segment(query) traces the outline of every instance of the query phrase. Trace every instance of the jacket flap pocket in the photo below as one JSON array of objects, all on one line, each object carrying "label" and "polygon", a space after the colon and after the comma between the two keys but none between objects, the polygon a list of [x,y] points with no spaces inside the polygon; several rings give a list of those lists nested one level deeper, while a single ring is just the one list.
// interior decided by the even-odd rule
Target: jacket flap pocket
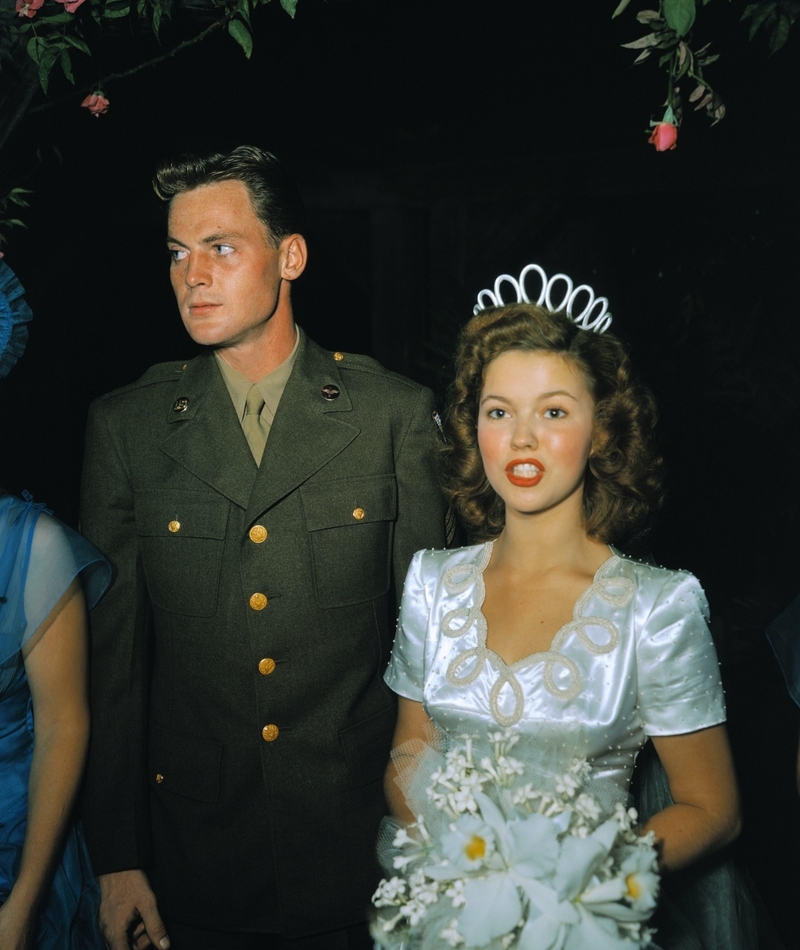
[{"label": "jacket flap pocket", "polygon": [[355,788],[361,787],[382,778],[386,769],[396,722],[397,709],[395,704],[363,721],[341,730],[339,736],[347,763],[351,786]]},{"label": "jacket flap pocket", "polygon": [[393,474],[333,480],[329,482],[304,486],[300,491],[307,528],[311,531],[381,521],[393,521],[396,517],[396,480]]},{"label": "jacket flap pocket", "polygon": [[188,537],[218,539],[224,539],[229,510],[229,501],[214,493],[198,491],[155,490],[137,490],[134,495],[135,515],[138,533],[142,536],[153,537]]},{"label": "jacket flap pocket", "polygon": [[152,786],[202,802],[215,803],[219,800],[223,749],[223,744],[217,740],[177,731],[154,723],[150,733],[148,782]]}]

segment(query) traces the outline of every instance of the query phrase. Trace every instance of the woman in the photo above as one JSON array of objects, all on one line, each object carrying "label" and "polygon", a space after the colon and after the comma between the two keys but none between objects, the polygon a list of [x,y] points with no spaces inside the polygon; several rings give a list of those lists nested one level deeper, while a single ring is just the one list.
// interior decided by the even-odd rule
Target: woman
[{"label": "woman", "polygon": [[[552,736],[571,736],[564,749],[576,750],[576,733],[594,779],[611,781],[625,794],[639,750],[650,737],[667,775],[673,803],[651,816],[642,829],[654,832],[663,871],[679,870],[735,838],[739,830],[739,799],[724,722],[725,712],[715,652],[705,621],[706,600],[691,574],[652,567],[621,555],[611,544],[628,547],[641,539],[649,513],[661,502],[660,462],[651,443],[655,414],[651,394],[633,382],[627,357],[617,339],[578,328],[568,317],[521,303],[484,311],[470,321],[462,333],[447,419],[446,492],[468,528],[482,544],[453,551],[417,552],[408,573],[395,646],[385,680],[400,697],[395,749],[429,734],[431,720],[449,735],[484,734],[500,726],[533,736],[547,723]],[[405,821],[413,818],[397,784],[397,756],[386,773],[386,793],[394,814]]]},{"label": "woman", "polygon": [[[0,950],[100,950],[103,946],[96,923],[97,893],[82,838],[69,819],[80,781],[88,739],[86,601],[93,605],[110,581],[110,567],[88,543],[30,500],[21,500],[0,491]],[[7,266],[0,261],[0,376],[4,376],[25,345],[19,329],[30,316],[21,297],[22,289]]]}]

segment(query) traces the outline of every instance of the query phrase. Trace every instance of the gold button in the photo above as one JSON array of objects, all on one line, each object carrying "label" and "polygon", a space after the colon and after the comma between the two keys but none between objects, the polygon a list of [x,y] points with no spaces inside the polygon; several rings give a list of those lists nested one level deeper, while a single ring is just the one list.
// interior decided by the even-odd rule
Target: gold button
[{"label": "gold button", "polygon": [[339,362],[343,361],[345,357],[343,353],[339,351],[335,351],[337,352],[334,352],[333,357],[335,361]]},{"label": "gold button", "polygon": [[164,776],[159,773],[155,775],[155,780],[157,784],[161,784],[164,780]]},{"label": "gold button", "polygon": [[353,510],[352,515],[357,520],[361,520],[365,517],[365,513],[364,508],[358,507]]},{"label": "gold button", "polygon": [[171,520],[168,525],[168,530],[172,533],[177,533],[180,529],[181,525],[179,521],[175,520]]},{"label": "gold button", "polygon": [[249,532],[249,537],[252,542],[259,544],[265,541],[268,536],[268,532],[266,528],[261,525],[254,525]]},{"label": "gold button", "polygon": [[275,661],[271,658],[263,658],[258,665],[259,672],[263,675],[268,675],[274,672],[276,665]]},{"label": "gold button", "polygon": [[268,603],[268,598],[263,593],[257,592],[250,596],[249,603],[252,609],[259,611],[265,608]]},{"label": "gold button", "polygon": [[265,741],[270,742],[274,741],[279,736],[279,730],[277,726],[273,724],[268,724],[263,727],[262,732],[262,736]]}]

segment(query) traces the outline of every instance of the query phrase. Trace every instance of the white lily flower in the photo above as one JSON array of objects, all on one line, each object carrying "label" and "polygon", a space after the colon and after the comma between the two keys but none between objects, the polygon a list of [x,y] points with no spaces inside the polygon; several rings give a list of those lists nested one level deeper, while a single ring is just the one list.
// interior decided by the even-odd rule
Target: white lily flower
[{"label": "white lily flower", "polygon": [[451,826],[451,830],[442,836],[441,846],[444,856],[456,867],[463,871],[472,872],[482,868],[486,859],[495,852],[495,833],[486,822],[478,816],[468,814],[462,816]]}]

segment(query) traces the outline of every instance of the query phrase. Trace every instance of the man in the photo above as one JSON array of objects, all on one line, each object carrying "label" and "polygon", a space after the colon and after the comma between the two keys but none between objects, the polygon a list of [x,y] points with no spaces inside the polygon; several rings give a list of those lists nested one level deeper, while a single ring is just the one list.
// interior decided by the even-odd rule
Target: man
[{"label": "man", "polygon": [[188,363],[155,365],[138,382],[99,399],[90,410],[82,501],[83,530],[115,566],[115,583],[93,615],[93,735],[84,806],[87,835],[102,893],[101,927],[112,950],[172,945],[174,950],[335,949],[370,947],[364,920],[377,874],[373,857],[377,827],[384,810],[381,784],[395,721],[394,699],[381,677],[391,646],[391,629],[406,567],[415,549],[442,543],[443,510],[432,472],[433,421],[429,391],[363,357],[324,352],[295,327],[290,288],[307,263],[298,196],[273,155],[243,146],[230,153],[161,166],[154,181],[158,195],[169,202],[168,241],[172,285],[186,330],[209,350]]}]

